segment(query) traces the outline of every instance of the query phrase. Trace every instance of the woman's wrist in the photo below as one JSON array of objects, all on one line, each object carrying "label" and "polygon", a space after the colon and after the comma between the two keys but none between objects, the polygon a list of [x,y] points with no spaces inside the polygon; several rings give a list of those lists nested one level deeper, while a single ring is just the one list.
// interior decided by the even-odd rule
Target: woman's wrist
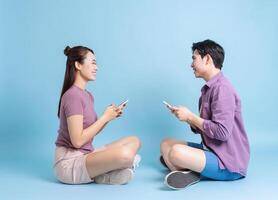
[{"label": "woman's wrist", "polygon": [[101,119],[104,123],[105,124],[109,122],[110,121],[108,117],[106,117],[108,116],[104,114],[100,117],[100,121]]}]

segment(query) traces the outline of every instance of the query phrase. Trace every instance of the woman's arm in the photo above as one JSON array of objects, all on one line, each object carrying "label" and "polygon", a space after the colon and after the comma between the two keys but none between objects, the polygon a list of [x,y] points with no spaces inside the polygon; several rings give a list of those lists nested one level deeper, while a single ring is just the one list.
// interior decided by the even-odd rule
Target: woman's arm
[{"label": "woman's arm", "polygon": [[73,115],[67,118],[67,121],[69,133],[72,144],[75,148],[80,148],[98,134],[104,127],[107,123],[114,119],[118,117],[122,114],[122,110],[115,106],[114,105],[107,107],[107,108],[102,116],[95,122],[87,128],[83,130],[83,115]]}]

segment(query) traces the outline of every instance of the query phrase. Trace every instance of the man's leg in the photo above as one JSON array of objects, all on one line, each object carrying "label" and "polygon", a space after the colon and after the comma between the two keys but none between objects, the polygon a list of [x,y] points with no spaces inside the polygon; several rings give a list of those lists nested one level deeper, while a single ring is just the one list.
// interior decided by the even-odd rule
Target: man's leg
[{"label": "man's leg", "polygon": [[169,157],[169,153],[173,146],[177,144],[180,144],[187,145],[187,142],[179,140],[168,138],[164,139],[161,143],[160,148],[161,154],[166,164],[171,171],[177,170],[177,168],[170,162]]}]

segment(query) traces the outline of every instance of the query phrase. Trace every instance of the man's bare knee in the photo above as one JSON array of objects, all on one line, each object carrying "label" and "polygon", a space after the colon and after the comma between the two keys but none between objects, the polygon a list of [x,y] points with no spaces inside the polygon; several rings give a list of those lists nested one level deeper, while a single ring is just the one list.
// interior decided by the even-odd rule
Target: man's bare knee
[{"label": "man's bare knee", "polygon": [[170,138],[166,138],[162,140],[160,144],[160,149],[163,150],[165,150],[168,146],[169,148],[169,141],[173,140]]},{"label": "man's bare knee", "polygon": [[177,165],[182,162],[185,163],[187,162],[187,157],[185,151],[186,153],[187,146],[185,145],[180,144],[176,144],[174,145],[173,145],[169,153],[169,158],[170,162],[174,164],[175,165]]}]

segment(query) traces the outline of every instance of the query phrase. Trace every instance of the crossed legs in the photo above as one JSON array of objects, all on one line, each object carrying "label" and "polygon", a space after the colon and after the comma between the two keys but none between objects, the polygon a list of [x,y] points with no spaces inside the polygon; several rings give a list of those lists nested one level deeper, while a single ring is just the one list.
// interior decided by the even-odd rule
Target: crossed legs
[{"label": "crossed legs", "polygon": [[161,155],[162,155],[166,164],[172,172],[173,171],[187,169],[200,173],[205,167],[206,162],[206,158],[203,150],[195,148],[188,146],[187,142],[174,139],[167,138],[162,141],[160,147],[161,151]]},{"label": "crossed legs", "polygon": [[135,136],[129,136],[116,141],[106,145],[104,147],[89,154],[86,159],[86,167],[89,174],[91,178],[93,178],[97,176],[108,172],[113,170],[127,168],[131,167],[135,156],[140,147],[140,140]]}]

